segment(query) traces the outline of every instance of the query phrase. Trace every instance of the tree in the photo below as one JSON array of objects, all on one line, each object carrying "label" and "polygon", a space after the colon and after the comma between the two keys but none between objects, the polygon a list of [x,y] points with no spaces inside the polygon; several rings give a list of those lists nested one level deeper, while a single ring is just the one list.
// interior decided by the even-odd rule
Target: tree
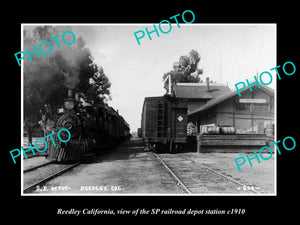
[{"label": "tree", "polygon": [[[200,57],[199,53],[195,50],[191,50],[188,54],[180,57],[178,62],[173,63],[173,69],[163,75],[163,79],[164,81],[166,77],[170,75],[172,76],[172,82],[175,83],[181,82],[190,83],[196,83],[200,82],[200,75],[203,74],[203,70],[197,68],[198,64],[200,61]],[[168,92],[168,85],[169,79],[168,81],[164,83],[164,87]]]},{"label": "tree", "polygon": [[88,95],[90,99],[91,99],[96,103],[101,104],[105,102],[109,99],[110,100],[111,99],[110,92],[109,87],[110,89],[111,84],[109,81],[108,77],[106,76],[102,67],[95,64],[93,64],[94,74],[90,79],[90,84],[91,86],[89,90],[88,91],[89,95]]},{"label": "tree", "polygon": [[[49,39],[58,35],[62,36],[62,27],[44,26],[42,27],[37,27],[32,30],[24,30],[24,49],[28,49],[29,52],[35,52],[34,45],[38,47],[42,41],[47,41],[51,43],[52,47],[52,52],[48,55],[41,55],[39,59],[36,53],[32,55],[33,60],[31,62],[27,56],[24,60],[24,117],[36,121],[40,119],[39,111],[43,109],[46,104],[50,105],[53,112],[57,112],[57,108],[63,104],[64,99],[67,95],[67,88],[74,89],[88,95],[93,95],[98,102],[103,102],[108,97],[110,84],[108,77],[104,74],[102,68],[102,75],[98,67],[94,62],[89,49],[85,47],[85,42],[82,37],[76,37],[75,43],[71,45],[67,45],[63,44],[62,40],[59,41],[61,49],[59,49],[55,40]],[[47,45],[43,45],[43,51],[46,52],[49,50]],[[95,87],[94,92],[90,93],[92,87]],[[91,80],[95,80],[94,84]]]}]

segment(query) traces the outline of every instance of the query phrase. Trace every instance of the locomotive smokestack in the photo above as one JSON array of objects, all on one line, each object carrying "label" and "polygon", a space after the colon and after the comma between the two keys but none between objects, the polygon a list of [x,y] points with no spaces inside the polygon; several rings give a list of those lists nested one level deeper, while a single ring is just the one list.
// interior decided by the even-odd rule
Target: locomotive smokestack
[{"label": "locomotive smokestack", "polygon": [[68,98],[73,98],[73,100],[75,96],[74,95],[74,89],[68,89]]}]

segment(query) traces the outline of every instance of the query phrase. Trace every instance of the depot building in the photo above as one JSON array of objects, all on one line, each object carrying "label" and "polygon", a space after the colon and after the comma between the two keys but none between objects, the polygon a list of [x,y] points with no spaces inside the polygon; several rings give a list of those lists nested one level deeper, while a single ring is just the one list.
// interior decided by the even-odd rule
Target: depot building
[{"label": "depot building", "polygon": [[174,92],[177,97],[183,98],[188,100],[188,135],[197,136],[197,152],[226,151],[232,151],[236,152],[243,151],[251,151],[267,144],[274,139],[274,90],[262,84],[259,89],[256,85],[251,87],[252,93],[248,87],[241,91],[241,98],[236,91],[231,91],[228,86],[224,85],[210,83],[208,77],[205,83],[178,83],[174,85]]}]

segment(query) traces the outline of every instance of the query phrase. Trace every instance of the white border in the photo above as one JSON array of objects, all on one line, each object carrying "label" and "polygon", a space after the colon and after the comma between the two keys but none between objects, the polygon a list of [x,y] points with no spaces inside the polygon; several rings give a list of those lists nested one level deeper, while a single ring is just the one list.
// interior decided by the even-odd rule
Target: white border
[{"label": "white border", "polygon": [[[211,194],[116,194],[112,193],[100,194],[70,194],[66,193],[58,194],[24,194],[23,191],[23,157],[23,151],[20,157],[22,157],[21,160],[21,196],[277,196],[277,152],[278,151],[274,150],[275,155],[274,162],[274,193],[270,194],[269,193],[265,194],[217,194],[219,193]],[[21,51],[23,51],[23,26],[40,26],[44,25],[53,26],[138,26],[153,25],[153,23],[129,23],[125,24],[115,23],[56,23],[21,23]],[[207,23],[199,24],[201,23],[182,24],[181,22],[180,26],[233,26],[231,25],[246,26],[252,25],[259,26],[264,25],[275,26],[275,30],[276,36],[275,35],[276,49],[276,66],[278,62],[277,61],[277,23],[261,23],[257,24],[253,23],[228,23],[224,24],[216,23]],[[24,142],[23,134],[24,136],[23,127],[23,106],[23,93],[24,89],[23,82],[24,84],[23,67],[23,59],[21,62],[21,142],[22,146]],[[274,122],[275,126],[274,137],[275,143],[277,140],[277,79],[273,79],[275,80],[275,84],[274,113]],[[171,23],[174,27],[177,23]],[[165,26],[168,24],[163,24],[161,25]]]}]

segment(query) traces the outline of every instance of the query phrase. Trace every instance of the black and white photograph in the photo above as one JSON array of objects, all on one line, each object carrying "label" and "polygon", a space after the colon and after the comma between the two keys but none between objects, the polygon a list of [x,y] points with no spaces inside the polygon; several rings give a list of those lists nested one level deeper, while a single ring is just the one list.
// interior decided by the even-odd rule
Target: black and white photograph
[{"label": "black and white photograph", "polygon": [[18,218],[23,223],[39,224],[44,223],[65,224],[97,224],[101,223],[118,224],[133,220],[160,223],[194,223],[214,223],[220,219],[223,224],[229,222],[271,223],[280,219],[295,220],[298,214],[298,207],[294,204],[297,194],[298,151],[297,146],[298,122],[297,42],[297,6],[290,2],[273,3],[253,2],[212,2],[208,1],[188,2],[58,2],[34,2],[6,4],[2,15],[2,89],[1,99],[3,140],[2,145],[2,196],[4,200],[3,220],[12,222]]},{"label": "black and white photograph", "polygon": [[[21,196],[277,196],[277,158],[279,154],[277,134],[277,83],[279,78],[293,75],[296,67],[292,61],[277,62],[277,23],[191,23],[190,11],[186,11],[186,18],[170,21],[147,23],[98,23],[21,23],[21,50],[15,54],[16,66],[21,66],[21,137],[22,151],[11,151],[12,164],[21,157]],[[288,151],[295,147],[295,140],[287,135],[281,142]]]}]

